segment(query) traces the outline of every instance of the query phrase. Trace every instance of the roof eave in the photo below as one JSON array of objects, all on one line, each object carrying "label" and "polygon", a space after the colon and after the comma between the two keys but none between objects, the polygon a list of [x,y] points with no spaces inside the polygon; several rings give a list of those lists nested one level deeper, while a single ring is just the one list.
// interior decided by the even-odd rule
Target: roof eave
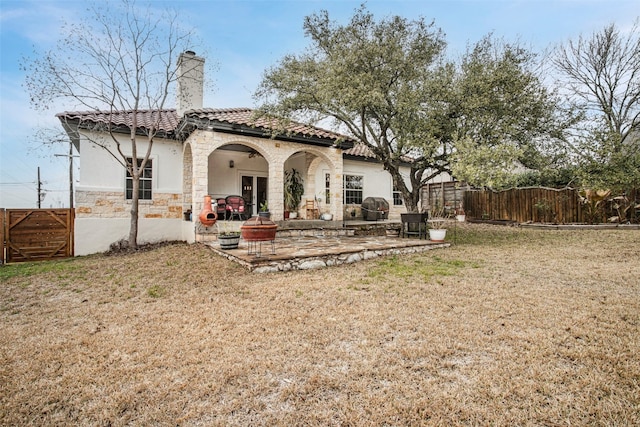
[{"label": "roof eave", "polygon": [[197,129],[222,132],[253,137],[274,139],[282,141],[299,143],[318,146],[329,147],[335,147],[343,149],[348,149],[353,147],[353,142],[346,140],[340,140],[332,138],[325,138],[311,135],[297,134],[278,134],[274,136],[271,132],[264,128],[260,127],[255,127],[247,125],[215,120],[208,120],[192,118],[184,118],[178,126],[179,131],[178,134],[186,134],[182,136],[185,140],[193,130]]}]

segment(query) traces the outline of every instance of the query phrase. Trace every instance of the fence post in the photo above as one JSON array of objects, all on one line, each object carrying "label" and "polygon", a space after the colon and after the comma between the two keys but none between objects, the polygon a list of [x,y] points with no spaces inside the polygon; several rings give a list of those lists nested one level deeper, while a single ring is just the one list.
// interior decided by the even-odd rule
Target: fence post
[{"label": "fence post", "polygon": [[4,208],[0,208],[0,265],[4,265],[5,261],[5,210]]}]

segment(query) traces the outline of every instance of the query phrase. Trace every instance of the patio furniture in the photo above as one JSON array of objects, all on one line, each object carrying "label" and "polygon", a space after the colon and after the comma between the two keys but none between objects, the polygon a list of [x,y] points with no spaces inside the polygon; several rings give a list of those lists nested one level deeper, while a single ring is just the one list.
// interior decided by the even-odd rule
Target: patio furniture
[{"label": "patio furniture", "polygon": [[225,197],[225,202],[227,215],[227,219],[233,220],[236,215],[239,220],[244,220],[245,210],[245,203],[244,199],[240,196],[234,195]]},{"label": "patio furniture", "polygon": [[267,218],[259,216],[255,216],[246,221],[240,228],[243,240],[247,243],[248,255],[255,255],[256,257],[260,257],[262,252],[262,242],[269,242],[271,245],[271,254],[275,255],[275,241],[277,230],[277,224]]},{"label": "patio furniture", "polygon": [[374,221],[388,219],[389,209],[389,204],[385,198],[381,197],[368,197],[363,200],[361,207],[363,219],[370,221]]},{"label": "patio furniture", "polygon": [[401,237],[418,236],[418,239],[427,238],[427,225],[428,213],[405,213],[401,215],[401,220],[402,226],[401,233]]},{"label": "patio furniture", "polygon": [[316,205],[315,200],[311,200],[307,199],[306,202],[306,219],[318,219],[319,217],[319,210]]},{"label": "patio furniture", "polygon": [[219,219],[226,219],[226,200],[223,198],[218,198],[216,202],[217,202],[216,211],[217,214]]}]

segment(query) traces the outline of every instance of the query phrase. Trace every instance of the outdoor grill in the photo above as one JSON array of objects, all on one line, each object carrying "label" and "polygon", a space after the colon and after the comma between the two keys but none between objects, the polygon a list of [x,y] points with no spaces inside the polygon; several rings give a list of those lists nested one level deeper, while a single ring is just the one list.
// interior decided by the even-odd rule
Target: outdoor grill
[{"label": "outdoor grill", "polygon": [[362,203],[361,207],[363,219],[370,221],[376,221],[382,219],[388,219],[389,209],[389,204],[385,198],[379,197],[367,197]]}]

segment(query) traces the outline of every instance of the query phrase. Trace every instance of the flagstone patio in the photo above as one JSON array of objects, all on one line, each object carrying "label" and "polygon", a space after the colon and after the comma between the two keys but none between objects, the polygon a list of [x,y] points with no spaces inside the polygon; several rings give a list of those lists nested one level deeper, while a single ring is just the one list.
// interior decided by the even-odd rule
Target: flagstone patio
[{"label": "flagstone patio", "polygon": [[238,249],[228,250],[221,250],[217,242],[213,241],[207,243],[213,251],[225,257],[246,267],[251,271],[258,273],[321,268],[351,263],[383,256],[415,253],[435,249],[449,247],[450,243],[438,243],[426,240],[381,236],[331,236],[315,235],[313,236],[285,237],[277,237],[274,242],[263,242],[252,246],[241,240]]}]

